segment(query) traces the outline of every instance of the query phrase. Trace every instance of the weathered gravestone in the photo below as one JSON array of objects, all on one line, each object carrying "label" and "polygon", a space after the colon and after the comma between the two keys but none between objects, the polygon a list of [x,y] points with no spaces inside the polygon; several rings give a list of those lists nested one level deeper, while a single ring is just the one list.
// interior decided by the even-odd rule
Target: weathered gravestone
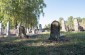
[{"label": "weathered gravestone", "polygon": [[66,32],[67,31],[66,28],[65,22],[66,21],[62,20],[62,25],[61,23],[62,30],[60,30]]},{"label": "weathered gravestone", "polygon": [[21,24],[19,23],[17,26],[16,32],[16,36],[19,36],[19,28]]},{"label": "weathered gravestone", "polygon": [[39,31],[41,34],[42,30],[42,26],[43,25],[39,24]]},{"label": "weathered gravestone", "polygon": [[74,19],[74,29],[75,31],[79,31],[79,24],[77,19]]},{"label": "weathered gravestone", "polygon": [[37,34],[38,34],[39,30],[38,31],[38,26],[36,26],[34,30],[34,33]]},{"label": "weathered gravestone", "polygon": [[26,34],[29,34],[29,28],[26,29]]},{"label": "weathered gravestone", "polygon": [[31,35],[32,34],[35,34],[34,31],[35,30],[33,26],[30,30]]},{"label": "weathered gravestone", "polygon": [[37,29],[35,29],[34,33],[37,34],[38,34],[39,30]]},{"label": "weathered gravestone", "polygon": [[8,20],[6,30],[6,36],[9,36],[10,34],[10,24]]},{"label": "weathered gravestone", "polygon": [[2,35],[2,23],[0,23],[0,35]]},{"label": "weathered gravestone", "polygon": [[56,41],[59,40],[60,34],[60,23],[59,22],[55,20],[55,22],[54,20],[51,24],[51,29],[49,41],[50,40]]},{"label": "weathered gravestone", "polygon": [[19,37],[21,38],[26,36],[25,27],[20,25],[19,30]]},{"label": "weathered gravestone", "polygon": [[32,29],[32,34],[36,34],[34,32],[34,29]]}]

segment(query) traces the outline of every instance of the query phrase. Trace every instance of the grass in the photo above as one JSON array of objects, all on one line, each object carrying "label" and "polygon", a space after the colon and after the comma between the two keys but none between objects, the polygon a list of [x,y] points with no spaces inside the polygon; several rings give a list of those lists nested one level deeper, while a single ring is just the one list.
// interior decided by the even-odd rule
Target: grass
[{"label": "grass", "polygon": [[63,42],[64,41],[58,42],[49,42],[45,41],[49,38],[49,34],[41,34],[35,37],[30,38],[26,39],[21,39],[16,37],[12,37],[2,38],[0,40],[0,55],[85,55],[85,32],[71,33],[73,32],[66,32],[68,33],[64,33],[67,39],[68,37],[70,40],[71,41],[67,41]]}]

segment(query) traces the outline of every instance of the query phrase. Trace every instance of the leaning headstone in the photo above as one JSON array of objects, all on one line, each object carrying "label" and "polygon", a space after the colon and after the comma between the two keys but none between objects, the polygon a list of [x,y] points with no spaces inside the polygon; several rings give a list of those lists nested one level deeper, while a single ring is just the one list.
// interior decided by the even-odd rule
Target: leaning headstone
[{"label": "leaning headstone", "polygon": [[75,31],[79,31],[79,24],[77,19],[74,19],[74,29]]},{"label": "leaning headstone", "polygon": [[60,30],[66,32],[66,27],[65,22],[66,21],[62,20],[62,25],[61,23],[62,30]]},{"label": "leaning headstone", "polygon": [[0,35],[2,35],[2,23],[0,23]]},{"label": "leaning headstone", "polygon": [[8,20],[6,30],[6,36],[9,36],[10,34],[10,24]]},{"label": "leaning headstone", "polygon": [[50,36],[49,40],[53,40],[54,41],[59,40],[60,34],[60,23],[59,22],[55,20],[55,22],[54,20],[51,24],[51,29]]}]

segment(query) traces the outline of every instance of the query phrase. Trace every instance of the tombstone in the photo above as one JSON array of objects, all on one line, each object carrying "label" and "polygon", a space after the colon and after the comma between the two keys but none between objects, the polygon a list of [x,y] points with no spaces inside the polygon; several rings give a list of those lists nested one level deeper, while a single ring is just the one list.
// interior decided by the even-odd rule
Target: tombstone
[{"label": "tombstone", "polygon": [[6,30],[6,36],[9,36],[10,34],[10,24],[8,20]]},{"label": "tombstone", "polygon": [[66,32],[66,28],[65,21],[64,20],[60,21],[62,22],[61,27],[63,28],[60,30]]},{"label": "tombstone", "polygon": [[0,23],[0,35],[2,35],[2,23]]},{"label": "tombstone", "polygon": [[36,34],[34,32],[34,28],[33,26],[30,30],[30,34]]},{"label": "tombstone", "polygon": [[49,40],[53,40],[54,41],[59,40],[60,34],[60,23],[58,21],[54,20],[51,24],[51,29],[50,36]]},{"label": "tombstone", "polygon": [[38,26],[36,26],[34,32],[36,34],[40,33],[39,32]]},{"label": "tombstone", "polygon": [[38,34],[39,30],[38,32],[38,29],[35,29],[34,32],[36,34]]},{"label": "tombstone", "polygon": [[17,26],[16,32],[16,36],[19,36],[19,28],[21,24],[19,23]]},{"label": "tombstone", "polygon": [[43,25],[39,24],[39,33],[43,32],[42,31],[42,26]]},{"label": "tombstone", "polygon": [[26,34],[29,34],[29,28],[26,29]]},{"label": "tombstone", "polygon": [[34,32],[34,29],[32,29],[32,34],[36,34]]},{"label": "tombstone", "polygon": [[20,25],[19,30],[19,37],[21,38],[26,37],[25,27]]},{"label": "tombstone", "polygon": [[36,26],[36,29],[38,29],[38,26]]},{"label": "tombstone", "polygon": [[77,19],[74,19],[74,29],[75,31],[79,31],[79,24]]}]

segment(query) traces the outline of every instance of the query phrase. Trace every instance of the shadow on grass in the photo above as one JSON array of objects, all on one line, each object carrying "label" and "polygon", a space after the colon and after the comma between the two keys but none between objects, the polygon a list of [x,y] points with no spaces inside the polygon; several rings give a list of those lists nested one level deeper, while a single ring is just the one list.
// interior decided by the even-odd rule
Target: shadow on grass
[{"label": "shadow on grass", "polygon": [[[82,41],[75,43],[67,42],[63,42],[63,45],[62,42],[58,43],[51,43],[55,45],[50,46],[52,45],[48,46],[50,45],[46,46],[43,46],[49,43],[45,43],[44,45],[37,46],[36,43],[42,43],[40,42],[44,43],[45,41],[49,36],[48,34],[46,35],[39,35],[35,38],[25,39],[18,39],[16,38],[9,41],[8,42],[10,43],[4,43],[5,41],[6,40],[8,39],[5,39],[4,42],[0,43],[0,55],[85,55],[85,41],[82,40],[82,38],[84,38],[85,39],[84,37],[80,36],[80,38],[78,35],[79,38],[77,38],[79,41],[79,39]],[[76,39],[76,38],[77,36],[75,36],[75,34],[72,35],[71,33],[71,37],[68,38]],[[71,41],[75,42],[77,41],[73,40]],[[35,45],[30,45],[34,43],[35,43]]]},{"label": "shadow on grass", "polygon": [[0,54],[3,55],[85,55],[85,44],[84,46],[85,43],[81,43],[83,44],[79,43],[77,44],[66,45],[56,46],[58,47],[54,46],[28,46],[21,44],[15,44],[17,45],[13,44],[11,45],[7,44],[2,46],[2,49],[0,45]]}]

